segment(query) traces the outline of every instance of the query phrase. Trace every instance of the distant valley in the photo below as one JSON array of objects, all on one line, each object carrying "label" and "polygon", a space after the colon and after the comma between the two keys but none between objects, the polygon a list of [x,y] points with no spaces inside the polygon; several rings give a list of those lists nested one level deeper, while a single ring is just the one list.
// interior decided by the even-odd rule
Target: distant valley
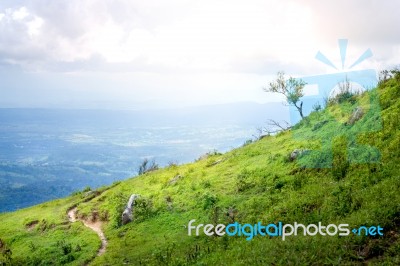
[{"label": "distant valley", "polygon": [[[280,120],[285,118],[286,112],[280,103],[263,104],[249,103],[230,104],[166,110],[144,111],[84,110],[30,109],[0,109],[0,212],[10,211],[68,195],[75,191],[89,186],[93,188],[108,184],[136,175],[139,163],[145,158],[153,159],[161,166],[171,163],[183,163],[192,161],[207,152],[214,150],[225,151],[240,146],[256,132],[256,128],[262,125],[269,118]],[[280,108],[282,112],[272,111]]]}]

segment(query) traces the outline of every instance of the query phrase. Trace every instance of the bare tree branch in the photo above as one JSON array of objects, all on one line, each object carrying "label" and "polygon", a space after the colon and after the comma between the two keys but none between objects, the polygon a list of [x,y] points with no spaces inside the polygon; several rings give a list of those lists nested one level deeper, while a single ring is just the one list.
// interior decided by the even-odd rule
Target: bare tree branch
[{"label": "bare tree branch", "polygon": [[270,126],[278,127],[281,131],[283,131],[287,130],[291,128],[290,124],[286,121],[283,121],[284,125],[281,124],[277,121],[270,119],[269,119],[267,123]]}]

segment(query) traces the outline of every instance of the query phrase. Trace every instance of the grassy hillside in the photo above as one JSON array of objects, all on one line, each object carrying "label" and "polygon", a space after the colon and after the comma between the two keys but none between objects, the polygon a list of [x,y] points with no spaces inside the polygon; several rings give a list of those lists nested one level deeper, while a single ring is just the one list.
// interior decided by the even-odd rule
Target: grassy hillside
[{"label": "grassy hillside", "polygon": [[[54,265],[58,264],[83,265],[89,262],[93,265],[211,265],[361,264],[365,263],[395,265],[400,265],[400,155],[400,75],[398,71],[391,79],[383,82],[375,89],[358,96],[344,95],[331,102],[327,108],[315,112],[289,131],[266,137],[224,154],[211,153],[190,164],[169,167],[141,175],[92,192],[81,192],[69,197],[14,212],[0,215],[1,261],[15,265]],[[191,219],[196,219],[195,223],[228,224],[234,221],[241,223],[273,223],[332,224],[350,224],[350,229],[361,226],[380,226],[384,228],[384,236],[359,236],[352,233],[348,236],[289,236],[284,241],[279,237],[256,237],[248,242],[243,235],[236,237],[189,236],[186,227]],[[74,206],[78,208],[78,217],[89,220],[102,220],[104,232],[109,242],[105,254],[96,257],[101,242],[98,236],[80,222],[70,224],[66,212]],[[121,225],[121,214],[131,193],[141,195],[135,206],[134,221],[125,225]],[[347,122],[357,107],[362,107],[364,114],[353,126]],[[288,157],[295,148],[305,150],[304,155],[292,161]]]}]

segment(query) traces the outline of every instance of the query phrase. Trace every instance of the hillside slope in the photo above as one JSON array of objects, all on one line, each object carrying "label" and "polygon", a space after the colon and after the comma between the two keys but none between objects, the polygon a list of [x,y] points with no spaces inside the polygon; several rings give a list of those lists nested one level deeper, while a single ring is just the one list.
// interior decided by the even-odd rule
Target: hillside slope
[{"label": "hillside slope", "polygon": [[[93,265],[213,265],[360,264],[365,263],[395,265],[400,265],[400,155],[400,75],[398,71],[392,78],[382,83],[375,89],[358,96],[339,97],[325,109],[312,114],[292,129],[274,136],[269,136],[224,154],[211,153],[192,163],[178,166],[174,165],[114,184],[92,192],[88,191],[76,193],[72,196],[14,212],[0,215],[1,261],[18,265],[55,265],[59,264],[82,265],[89,263]],[[255,224],[260,221],[264,224],[281,222],[285,224],[349,224],[349,230],[363,226],[380,226],[383,230],[383,236],[375,235],[317,236],[289,236],[283,241],[281,237],[256,236],[251,240],[246,240],[246,236],[206,236],[203,232],[198,236],[188,236],[188,224],[194,218],[196,224],[228,224],[234,222]],[[76,206],[79,219],[103,221],[103,230],[108,242],[106,252],[100,256],[96,255],[101,245],[99,237],[81,222],[70,223],[66,212]],[[141,194],[135,205],[134,221],[125,225],[121,225],[121,214],[131,194]],[[353,124],[350,118],[358,106],[362,108],[363,116]],[[303,156],[292,160],[288,156],[296,149],[303,151]]]}]

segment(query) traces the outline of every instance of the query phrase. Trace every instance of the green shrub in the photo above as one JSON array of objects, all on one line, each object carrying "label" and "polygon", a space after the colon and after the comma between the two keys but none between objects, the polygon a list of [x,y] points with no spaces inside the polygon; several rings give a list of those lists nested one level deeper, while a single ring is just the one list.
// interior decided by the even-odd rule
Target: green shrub
[{"label": "green shrub", "polygon": [[285,186],[286,182],[282,180],[279,180],[275,183],[274,188],[274,189],[279,190],[280,190]]},{"label": "green shrub", "polygon": [[69,243],[65,242],[65,240],[62,240],[57,242],[57,246],[61,249],[63,255],[66,255],[72,252],[72,245]]},{"label": "green shrub", "polygon": [[109,196],[109,204],[108,208],[110,212],[109,214],[109,218],[111,226],[114,228],[121,226],[121,218],[122,212],[123,212],[128,201],[129,197],[121,192],[117,192]]},{"label": "green shrub", "polygon": [[314,131],[318,130],[323,127],[323,126],[329,122],[329,120],[325,120],[318,122],[315,124],[314,125],[312,129],[312,131]]},{"label": "green shrub", "polygon": [[360,93],[360,92],[353,90],[351,86],[351,83],[346,79],[345,81],[338,84],[339,90],[339,92],[328,100],[328,105],[340,104],[345,102],[349,102],[353,105],[355,103],[357,99],[357,95],[361,94]]},{"label": "green shrub", "polygon": [[204,180],[201,182],[201,186],[206,189],[211,187],[211,182],[208,180]]},{"label": "green shrub", "polygon": [[9,246],[8,246],[4,240],[0,239],[0,265],[11,265],[12,259],[12,252]]},{"label": "green shrub", "polygon": [[83,192],[87,192],[91,191],[91,190],[90,186],[86,186],[82,191]]},{"label": "green shrub", "polygon": [[135,200],[135,201],[133,209],[133,213],[134,221],[139,222],[141,222],[155,215],[156,214],[156,210],[154,209],[152,200],[149,199],[144,197],[140,197]]},{"label": "green shrub", "polygon": [[352,205],[353,201],[352,192],[350,187],[345,187],[340,185],[338,188],[333,191],[332,192],[333,197],[334,195],[333,207],[336,214],[337,215],[341,217],[345,217],[344,216],[352,211]]},{"label": "green shrub", "polygon": [[236,177],[236,188],[238,192],[242,192],[254,187],[255,187],[255,183],[251,179],[251,172],[246,169],[243,169]]},{"label": "green shrub", "polygon": [[138,168],[138,175],[140,175],[144,174],[148,172],[154,171],[158,169],[159,169],[159,165],[153,160],[150,162],[146,157],[141,163]]},{"label": "green shrub", "polygon": [[337,181],[345,177],[348,171],[350,164],[350,163],[347,156],[347,149],[348,147],[346,138],[342,137],[341,137],[334,142],[333,154],[334,154],[333,160],[333,164],[331,169],[332,175]]},{"label": "green shrub", "polygon": [[313,111],[318,112],[323,109],[322,108],[321,104],[319,102],[315,103],[312,107]]},{"label": "green shrub", "polygon": [[218,197],[214,195],[209,193],[210,192],[207,192],[203,195],[202,199],[203,205],[203,210],[207,210],[213,208],[216,204],[218,201]]},{"label": "green shrub", "polygon": [[252,139],[248,139],[243,143],[242,147],[243,145],[243,147],[248,145],[254,142],[253,141]]}]

